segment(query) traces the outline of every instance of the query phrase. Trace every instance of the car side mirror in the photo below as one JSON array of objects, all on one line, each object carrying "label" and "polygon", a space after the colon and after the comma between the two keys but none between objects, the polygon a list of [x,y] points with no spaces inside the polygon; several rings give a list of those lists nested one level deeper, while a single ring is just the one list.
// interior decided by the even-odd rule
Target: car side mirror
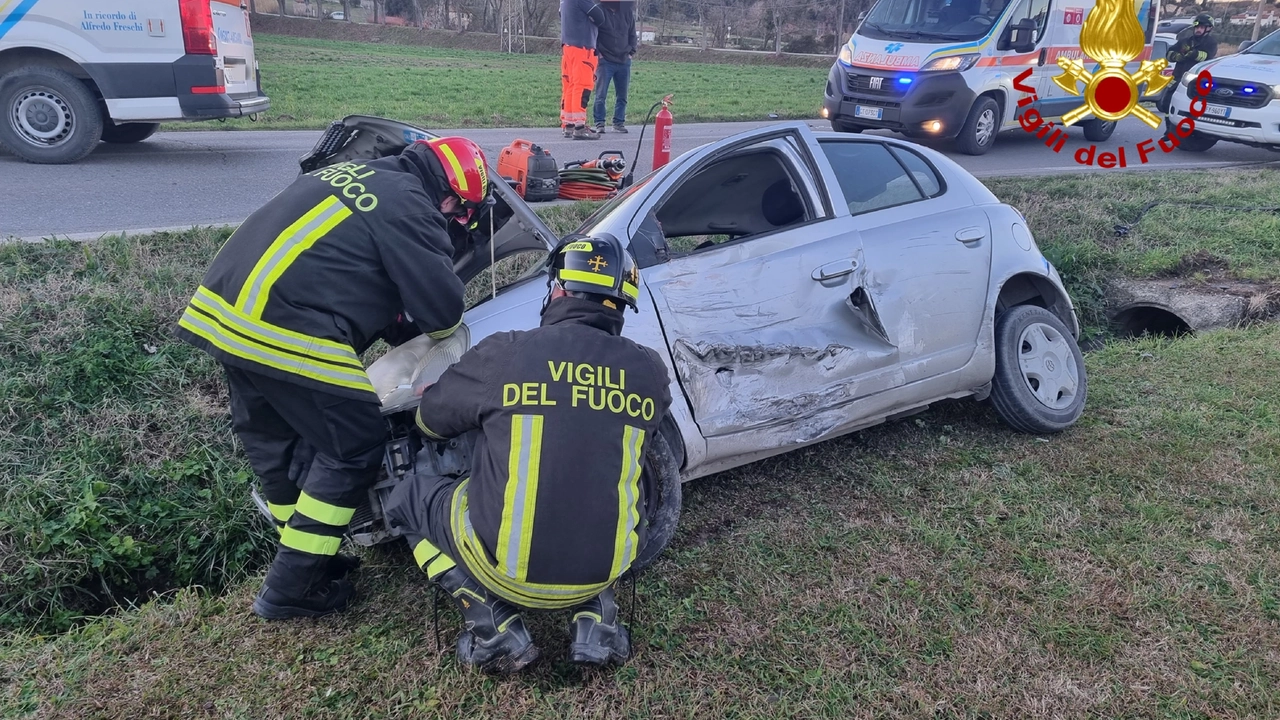
[{"label": "car side mirror", "polygon": [[1238,52],[1242,52],[1251,46],[1256,42],[1252,40],[1246,40],[1241,42],[1238,48]]},{"label": "car side mirror", "polygon": [[1035,35],[1038,28],[1035,20],[1027,17],[1006,27],[1003,45],[1007,48],[1020,53],[1031,52],[1035,47]]}]

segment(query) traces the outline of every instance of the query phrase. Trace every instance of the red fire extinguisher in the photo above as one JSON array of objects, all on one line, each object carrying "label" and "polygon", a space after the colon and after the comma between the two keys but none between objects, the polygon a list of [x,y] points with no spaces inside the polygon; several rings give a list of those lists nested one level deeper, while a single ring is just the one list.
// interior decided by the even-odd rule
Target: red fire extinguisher
[{"label": "red fire extinguisher", "polygon": [[672,100],[672,95],[666,95],[661,102],[662,108],[655,117],[654,126],[655,133],[652,170],[657,170],[669,163],[671,155],[671,139],[673,116],[669,110]]}]

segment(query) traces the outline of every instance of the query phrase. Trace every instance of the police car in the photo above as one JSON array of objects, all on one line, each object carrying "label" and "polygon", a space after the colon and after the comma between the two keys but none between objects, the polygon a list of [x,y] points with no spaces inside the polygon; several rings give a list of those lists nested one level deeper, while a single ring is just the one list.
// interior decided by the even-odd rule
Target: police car
[{"label": "police car", "polygon": [[1222,140],[1280,151],[1280,31],[1276,31],[1255,43],[1249,44],[1239,53],[1200,63],[1184,74],[1174,95],[1168,124],[1174,125],[1182,118],[1191,116],[1191,105],[1196,93],[1195,77],[1207,69],[1213,78],[1213,86],[1205,98],[1204,112],[1195,119],[1194,143],[1183,142],[1179,147],[1191,151],[1204,151]]},{"label": "police car", "polygon": [[163,121],[187,121],[255,115],[269,109],[270,99],[261,93],[247,6],[239,0],[122,0],[112,3],[65,0],[0,0],[0,145],[27,161],[38,163],[75,163],[90,154],[100,142],[135,143],[150,137]]}]

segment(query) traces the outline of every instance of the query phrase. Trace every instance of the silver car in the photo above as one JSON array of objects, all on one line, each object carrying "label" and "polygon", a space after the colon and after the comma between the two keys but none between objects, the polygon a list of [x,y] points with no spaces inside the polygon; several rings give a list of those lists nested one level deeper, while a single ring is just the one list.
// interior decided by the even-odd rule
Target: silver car
[{"label": "silver car", "polygon": [[[641,313],[628,313],[624,335],[661,352],[671,373],[673,405],[658,448],[666,456],[645,467],[654,473],[672,467],[678,509],[679,482],[719,472],[922,410],[936,401],[954,398],[990,399],[1000,417],[1018,432],[1053,433],[1069,428],[1082,414],[1087,387],[1075,312],[1057,271],[1038,249],[1021,213],[1000,201],[968,172],[939,153],[896,139],[814,131],[801,121],[752,130],[700,147],[635,183],[588,218],[574,236],[615,236],[629,246],[641,269]],[[496,332],[537,327],[548,281],[543,265],[529,262],[529,269],[507,282],[485,284],[485,297],[466,312],[463,330],[440,343],[422,337],[390,352],[369,369],[388,416],[414,407],[412,387],[437,377],[471,345]],[[456,262],[465,281],[526,252],[544,256],[559,239],[510,189],[500,184],[491,235]],[[336,123],[304,166],[389,154],[429,132],[386,120],[358,117]],[[417,471],[447,472],[447,449],[422,453],[414,447],[405,452],[428,456]],[[376,494],[368,518],[380,517]],[[389,536],[364,533],[369,543]]]}]

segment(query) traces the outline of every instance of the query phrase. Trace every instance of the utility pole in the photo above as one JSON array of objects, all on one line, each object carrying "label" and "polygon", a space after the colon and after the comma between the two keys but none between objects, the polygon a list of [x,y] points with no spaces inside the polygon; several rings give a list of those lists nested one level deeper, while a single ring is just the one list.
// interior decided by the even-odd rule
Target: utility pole
[{"label": "utility pole", "polygon": [[844,17],[847,0],[839,0],[839,4],[835,34],[835,45],[834,52],[838,55],[842,46],[845,42],[843,38]]},{"label": "utility pole", "polygon": [[1259,39],[1262,20],[1262,16],[1265,0],[1259,0],[1256,18],[1252,34],[1252,39],[1255,43]]}]

